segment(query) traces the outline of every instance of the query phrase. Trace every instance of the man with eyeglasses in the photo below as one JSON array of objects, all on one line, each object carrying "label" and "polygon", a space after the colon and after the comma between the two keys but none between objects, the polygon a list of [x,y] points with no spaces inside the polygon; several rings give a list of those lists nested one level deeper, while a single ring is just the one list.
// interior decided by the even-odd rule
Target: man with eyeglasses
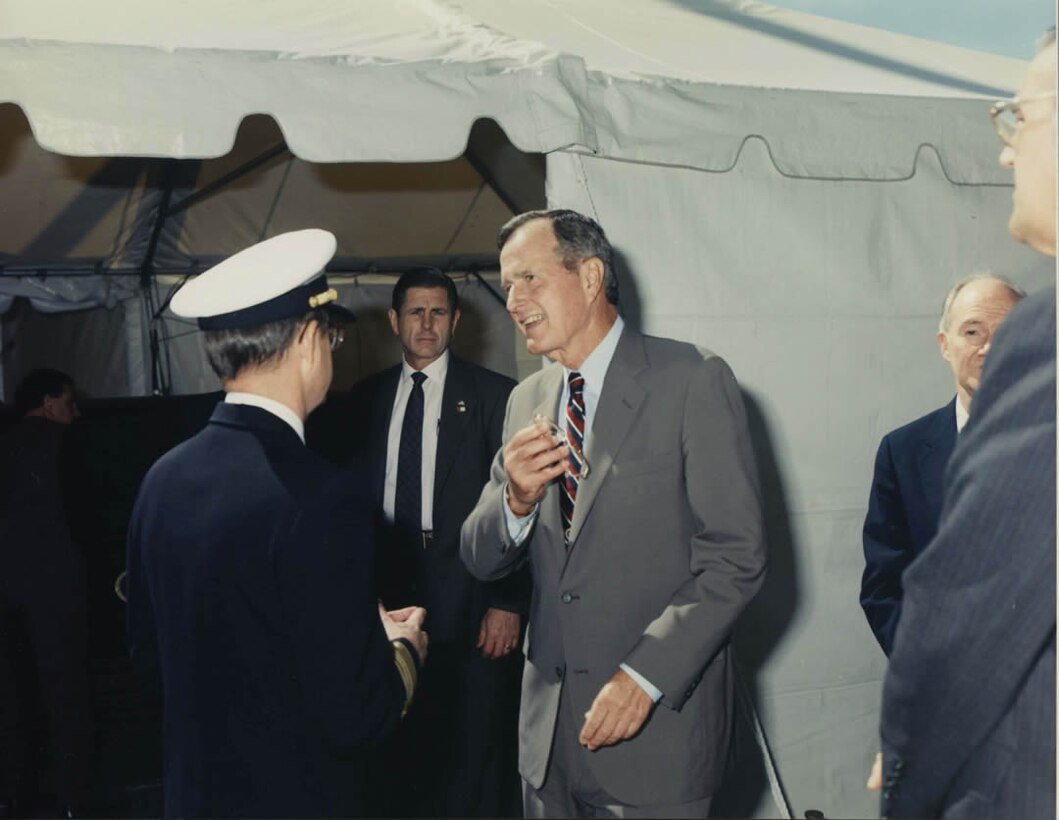
[{"label": "man with eyeglasses", "polygon": [[160,458],[145,477],[131,517],[127,557],[129,642],[133,661],[152,687],[160,686],[163,706],[165,816],[319,817],[364,815],[367,766],[371,747],[392,733],[411,700],[427,644],[420,607],[387,613],[378,605],[371,568],[374,532],[371,504],[342,473],[304,446],[304,419],[325,397],[332,375],[331,351],[342,338],[331,323],[351,320],[322,272],[337,246],[331,233],[313,229],[282,234],[236,254],[184,286],[170,303],[175,315],[196,319],[204,333],[207,356],[227,392],[203,431]]},{"label": "man with eyeglasses", "polygon": [[[956,448],[946,476],[945,501],[937,535],[903,576],[904,600],[884,688],[881,731],[883,753],[882,814],[889,817],[953,816],[1023,818],[1055,817],[1056,672],[1056,482],[1056,292],[1054,286],[1021,302],[997,331],[974,402],[974,412]],[[1001,164],[1014,170],[1015,190],[1009,228],[1014,237],[1048,256],[1056,255],[1056,41],[1053,27],[1029,69],[1017,98],[993,107],[993,119],[1002,140]]]}]

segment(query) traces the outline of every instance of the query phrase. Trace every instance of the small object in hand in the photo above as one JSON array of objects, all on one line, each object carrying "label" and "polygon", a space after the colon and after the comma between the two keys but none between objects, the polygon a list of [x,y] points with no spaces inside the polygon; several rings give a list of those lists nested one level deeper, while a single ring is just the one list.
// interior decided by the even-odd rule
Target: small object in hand
[{"label": "small object in hand", "polygon": [[[546,427],[549,434],[555,439],[557,444],[568,444],[566,437],[564,433],[555,421],[539,413],[533,416],[532,422]],[[589,476],[590,466],[583,452],[577,452],[576,455],[580,461],[581,465],[579,476],[580,480]]]}]

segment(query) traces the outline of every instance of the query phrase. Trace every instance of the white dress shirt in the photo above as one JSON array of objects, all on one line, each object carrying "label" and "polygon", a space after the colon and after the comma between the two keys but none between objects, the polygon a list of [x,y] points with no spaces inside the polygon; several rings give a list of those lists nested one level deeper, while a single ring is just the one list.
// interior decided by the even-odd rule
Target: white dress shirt
[{"label": "white dress shirt", "polygon": [[958,395],[957,398],[955,408],[955,415],[957,434],[961,433],[969,418],[969,411],[965,409]]},{"label": "white dress shirt", "polygon": [[[422,490],[422,509],[421,516],[422,528],[427,531],[432,530],[433,493],[438,439],[442,401],[449,360],[449,353],[447,349],[440,357],[420,371],[427,377],[422,386],[424,395],[421,486]],[[388,432],[383,504],[385,514],[391,522],[394,517],[398,461],[402,426],[406,409],[413,385],[412,373],[417,372],[403,359]]]},{"label": "white dress shirt", "polygon": [[285,422],[293,429],[304,444],[305,439],[304,432],[304,423],[292,409],[276,400],[255,394],[235,391],[227,393],[224,400],[227,403],[258,407],[276,416]]}]

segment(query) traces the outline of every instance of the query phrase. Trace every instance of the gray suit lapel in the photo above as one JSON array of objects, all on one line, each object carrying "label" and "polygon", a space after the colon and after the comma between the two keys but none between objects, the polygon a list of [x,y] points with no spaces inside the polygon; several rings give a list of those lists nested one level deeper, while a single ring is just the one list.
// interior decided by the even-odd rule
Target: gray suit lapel
[{"label": "gray suit lapel", "polygon": [[579,483],[571,528],[571,551],[618,451],[625,439],[647,394],[635,377],[646,365],[642,337],[627,327],[623,331],[606,374],[597,409],[594,414],[592,429],[586,440],[585,454],[590,466],[590,473]]},{"label": "gray suit lapel", "polygon": [[[542,379],[540,392],[541,400],[531,413],[531,417],[538,414],[557,422],[561,425],[558,406],[561,397],[563,382],[563,371],[561,367],[556,365],[546,379]],[[562,543],[559,503],[559,490],[557,482],[553,482],[546,492],[541,502],[540,517],[539,523],[548,522],[549,527],[554,526],[559,535],[558,542],[561,549]],[[529,424],[531,419],[527,419],[525,423]]]}]

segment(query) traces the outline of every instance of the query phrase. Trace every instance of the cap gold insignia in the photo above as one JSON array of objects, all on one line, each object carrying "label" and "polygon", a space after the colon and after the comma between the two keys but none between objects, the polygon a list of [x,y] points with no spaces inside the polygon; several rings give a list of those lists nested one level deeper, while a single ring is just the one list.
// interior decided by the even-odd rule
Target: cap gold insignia
[{"label": "cap gold insignia", "polygon": [[338,296],[337,290],[333,288],[329,288],[329,289],[319,294],[311,296],[308,301],[310,308],[316,308],[333,301],[337,300]]}]

